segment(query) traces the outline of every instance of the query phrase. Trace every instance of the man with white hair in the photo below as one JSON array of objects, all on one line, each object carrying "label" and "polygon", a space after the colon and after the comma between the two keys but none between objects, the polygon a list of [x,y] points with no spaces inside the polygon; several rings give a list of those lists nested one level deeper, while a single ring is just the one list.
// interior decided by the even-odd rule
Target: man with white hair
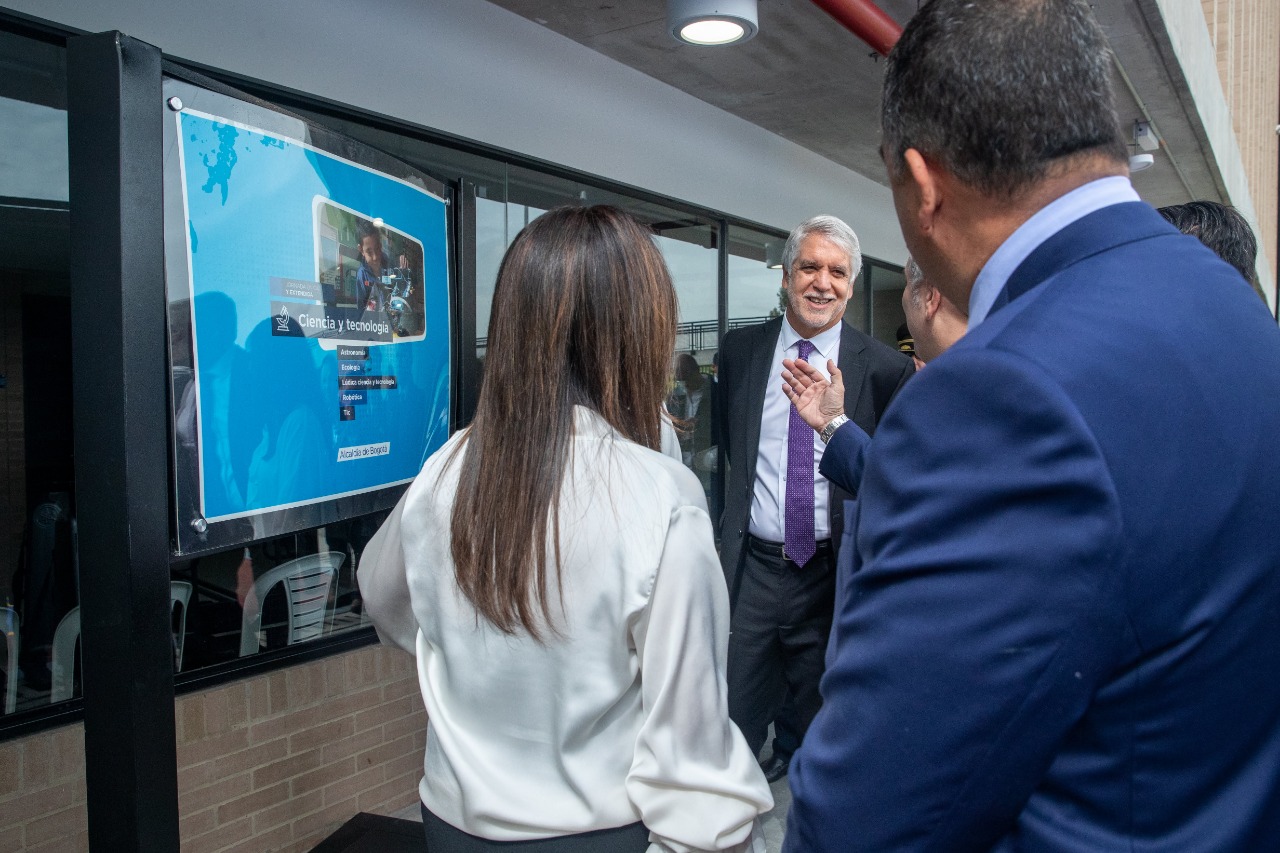
[{"label": "man with white hair", "polygon": [[942,354],[964,335],[967,328],[967,314],[963,312],[937,288],[926,279],[915,260],[909,258],[904,271],[906,279],[902,300],[907,325],[913,339],[915,356],[919,361],[917,368]]},{"label": "man with white hair", "polygon": [[[722,561],[733,607],[728,657],[729,713],[757,754],[787,695],[790,709],[779,725],[798,744],[820,704],[818,689],[833,611],[835,547],[842,529],[845,492],[830,485],[817,471],[824,444],[791,407],[778,379],[784,358],[805,358],[825,371],[829,359],[838,364],[845,378],[844,409],[851,419],[870,434],[895,393],[915,371],[909,359],[842,321],[862,264],[858,239],[846,223],[832,216],[815,216],[795,228],[784,247],[782,285],[786,299],[785,316],[726,334],[720,350],[718,410],[719,433],[729,464],[724,512],[721,519]],[[790,757],[785,742],[777,743],[765,774],[772,782],[786,773]]]}]

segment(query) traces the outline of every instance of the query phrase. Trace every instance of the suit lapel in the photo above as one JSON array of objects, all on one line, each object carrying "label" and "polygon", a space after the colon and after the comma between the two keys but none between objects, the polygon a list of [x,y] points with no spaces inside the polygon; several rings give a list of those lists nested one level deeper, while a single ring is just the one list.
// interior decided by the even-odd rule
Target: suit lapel
[{"label": "suit lapel", "polygon": [[845,390],[845,411],[852,419],[858,410],[858,403],[863,385],[867,366],[864,359],[859,356],[865,348],[865,343],[860,335],[856,334],[850,325],[842,320],[842,326],[837,364],[842,374]]},{"label": "suit lapel", "polygon": [[[863,335],[857,332],[846,322],[842,320],[840,343],[837,364],[842,374],[845,390],[844,394],[845,414],[863,429],[874,428],[874,412],[871,413],[872,423],[867,423],[867,415],[859,411],[859,403],[863,397],[862,393],[868,368],[867,361],[862,353],[866,348],[866,341]],[[852,496],[832,484],[828,508],[830,529],[834,540],[839,544],[843,535],[844,525],[844,501]],[[867,409],[871,411],[872,407],[868,402]]]}]

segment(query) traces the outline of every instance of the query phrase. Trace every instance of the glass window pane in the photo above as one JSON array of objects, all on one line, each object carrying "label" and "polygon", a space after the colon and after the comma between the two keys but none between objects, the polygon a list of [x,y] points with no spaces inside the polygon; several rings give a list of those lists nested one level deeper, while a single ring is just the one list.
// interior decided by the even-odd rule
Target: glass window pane
[{"label": "glass window pane", "polygon": [[495,286],[502,259],[507,249],[524,227],[543,213],[545,209],[478,196],[475,200],[476,255],[475,259],[476,281],[476,316],[477,356],[482,362],[485,354]]},{"label": "glass window pane", "polygon": [[727,318],[729,329],[758,323],[782,313],[785,307],[781,289],[782,273],[781,261],[785,235],[760,233],[732,225],[729,229]]},{"label": "glass window pane", "polygon": [[72,453],[72,379],[70,325],[69,224],[64,55],[61,48],[0,32],[0,196],[0,395],[4,427],[0,439],[0,630],[6,637],[0,713],[37,711],[78,693],[78,615],[79,595]]},{"label": "glass window pane", "polygon": [[677,425],[683,463],[697,474],[709,499],[716,460],[712,437],[712,361],[718,346],[718,253],[715,227],[706,224],[688,223],[671,224],[654,223],[657,244],[667,263],[679,299],[680,313],[672,372],[672,388],[666,404]]},{"label": "glass window pane", "polygon": [[0,32],[0,142],[0,197],[66,202],[68,198],[68,155],[64,52],[62,48],[29,40],[13,34]]},{"label": "glass window pane", "polygon": [[205,555],[172,564],[174,650],[176,671],[183,672],[356,630],[370,623],[362,610],[355,571],[359,556],[388,513],[381,512],[233,549]]},{"label": "glass window pane", "polygon": [[[492,302],[497,275],[501,260],[514,235],[509,229],[509,219],[505,203],[499,200],[477,197],[475,204],[476,256],[475,260],[476,280],[476,336],[481,339],[487,339]],[[485,349],[479,348],[478,357],[483,358]]]},{"label": "glass window pane", "polygon": [[868,297],[866,286],[867,278],[867,265],[864,257],[864,266],[855,280],[852,293],[843,319],[854,328],[866,332],[868,319],[867,309]]},{"label": "glass window pane", "polygon": [[900,270],[875,262],[865,264],[863,276],[865,280],[869,273],[871,283],[872,321],[872,336],[884,343],[896,349],[899,329],[906,322],[901,302],[906,279]]}]

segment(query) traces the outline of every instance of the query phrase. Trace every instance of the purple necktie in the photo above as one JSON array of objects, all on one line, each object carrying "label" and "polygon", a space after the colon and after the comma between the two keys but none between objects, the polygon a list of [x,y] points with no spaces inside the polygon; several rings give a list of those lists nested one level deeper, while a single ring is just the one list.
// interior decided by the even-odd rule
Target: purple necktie
[{"label": "purple necktie", "polygon": [[[816,553],[814,485],[814,433],[792,404],[789,409],[788,443],[785,506],[785,532],[784,551],[786,556],[802,568]],[[810,341],[802,339],[798,343],[798,357],[806,361],[816,348]]]}]

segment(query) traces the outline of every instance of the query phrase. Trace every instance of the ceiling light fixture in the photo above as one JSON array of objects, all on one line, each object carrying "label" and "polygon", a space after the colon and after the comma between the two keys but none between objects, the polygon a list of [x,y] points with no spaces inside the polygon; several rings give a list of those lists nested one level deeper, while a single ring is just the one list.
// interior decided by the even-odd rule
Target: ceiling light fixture
[{"label": "ceiling light fixture", "polygon": [[1154,165],[1154,156],[1149,153],[1140,153],[1134,155],[1129,158],[1129,169],[1131,173],[1143,171]]},{"label": "ceiling light fixture", "polygon": [[1133,126],[1133,141],[1129,147],[1141,148],[1140,152],[1134,153],[1129,159],[1129,169],[1131,173],[1143,171],[1154,165],[1154,155],[1150,153],[1159,149],[1161,144],[1155,130],[1149,121],[1135,120]]},{"label": "ceiling light fixture", "polygon": [[673,38],[686,43],[698,45],[724,45],[744,42],[755,36],[758,31],[757,0],[668,0],[667,9],[668,28]]}]

